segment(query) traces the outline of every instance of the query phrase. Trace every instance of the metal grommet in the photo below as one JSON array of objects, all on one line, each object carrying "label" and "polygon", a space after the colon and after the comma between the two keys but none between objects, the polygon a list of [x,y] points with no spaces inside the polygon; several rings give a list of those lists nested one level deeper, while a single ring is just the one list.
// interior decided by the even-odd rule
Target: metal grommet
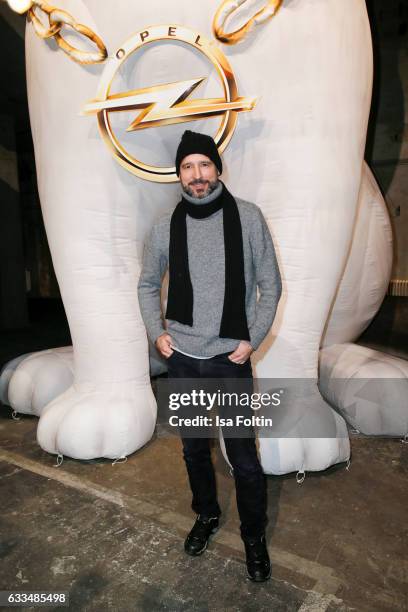
[{"label": "metal grommet", "polygon": [[296,479],[297,483],[299,484],[303,483],[303,482],[305,478],[305,472],[304,470],[300,470],[297,472]]}]

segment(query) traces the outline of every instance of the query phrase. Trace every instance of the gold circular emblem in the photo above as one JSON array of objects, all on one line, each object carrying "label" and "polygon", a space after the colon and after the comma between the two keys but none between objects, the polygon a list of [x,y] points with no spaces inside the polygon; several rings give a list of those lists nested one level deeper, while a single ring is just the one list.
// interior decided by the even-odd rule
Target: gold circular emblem
[{"label": "gold circular emblem", "polygon": [[[157,25],[148,27],[132,36],[109,59],[102,77],[96,99],[89,101],[82,110],[83,114],[96,114],[100,131],[103,139],[117,161],[127,170],[139,177],[153,182],[168,183],[179,181],[174,167],[159,167],[146,164],[129,153],[119,141],[112,128],[109,116],[111,112],[135,110],[137,115],[126,131],[132,131],[191,121],[213,116],[220,116],[220,124],[214,139],[221,153],[225,150],[232,137],[236,125],[238,112],[253,110],[257,98],[246,98],[238,96],[237,85],[230,64],[215,42],[207,39],[198,32],[179,25]],[[193,79],[111,94],[112,82],[117,72],[130,56],[146,46],[164,40],[182,42],[192,47],[204,55],[213,64],[221,81],[224,94],[222,98],[196,99],[186,100],[191,94],[206,78]]]}]

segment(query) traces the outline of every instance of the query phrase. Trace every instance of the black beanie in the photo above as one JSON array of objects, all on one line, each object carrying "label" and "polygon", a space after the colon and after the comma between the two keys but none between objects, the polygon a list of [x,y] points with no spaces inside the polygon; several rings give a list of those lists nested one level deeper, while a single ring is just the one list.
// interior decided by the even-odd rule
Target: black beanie
[{"label": "black beanie", "polygon": [[180,164],[185,157],[192,154],[201,154],[206,156],[213,161],[221,175],[222,172],[222,162],[216,145],[214,139],[210,136],[204,134],[186,130],[183,135],[177,150],[176,159],[176,170],[177,176],[179,176]]}]

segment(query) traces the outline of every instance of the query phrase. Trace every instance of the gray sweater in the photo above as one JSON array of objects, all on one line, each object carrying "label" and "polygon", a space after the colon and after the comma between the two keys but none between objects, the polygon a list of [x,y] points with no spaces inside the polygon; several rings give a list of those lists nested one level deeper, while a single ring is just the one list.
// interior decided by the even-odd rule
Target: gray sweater
[{"label": "gray sweater", "polygon": [[[210,357],[220,353],[234,351],[240,340],[219,337],[224,298],[225,274],[223,223],[223,211],[219,210],[208,217],[201,219],[186,216],[189,271],[193,289],[193,327],[168,319],[166,331],[161,313],[160,292],[163,277],[168,266],[171,211],[160,217],[153,227],[145,244],[142,269],[138,285],[138,295],[141,312],[149,337],[154,343],[159,336],[167,331],[172,339],[172,345],[181,351],[195,356]],[[281,279],[271,236],[260,207],[235,197],[240,215],[242,228],[246,290],[246,313],[252,348],[257,349],[267,334],[273,322],[281,293]],[[257,301],[257,287],[260,292]]]}]

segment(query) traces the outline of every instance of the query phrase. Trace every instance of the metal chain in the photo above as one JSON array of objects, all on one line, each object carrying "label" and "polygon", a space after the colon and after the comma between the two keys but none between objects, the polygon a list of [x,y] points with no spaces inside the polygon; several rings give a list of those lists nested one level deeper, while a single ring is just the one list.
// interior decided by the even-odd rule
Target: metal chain
[{"label": "metal chain", "polygon": [[[32,24],[37,35],[43,39],[54,37],[61,49],[74,61],[81,64],[103,63],[107,56],[107,50],[102,40],[91,29],[84,25],[76,22],[72,15],[63,10],[48,4],[43,0],[33,0],[28,11],[28,17]],[[242,40],[254,28],[275,16],[284,0],[268,0],[265,6],[259,10],[243,25],[235,31],[228,33],[224,30],[225,22],[242,6],[249,0],[223,0],[214,17],[213,24],[213,32],[216,39],[225,44],[235,44]],[[62,26],[69,26],[80,34],[94,43],[98,49],[94,52],[81,50],[68,43],[61,33]],[[48,16],[49,25],[45,25],[35,12],[39,9]]]},{"label": "metal chain", "polygon": [[53,36],[59,32],[62,26],[61,24],[54,24],[50,27],[45,26],[35,12],[36,6],[41,8],[42,11],[48,15],[49,15],[52,8],[47,5],[43,2],[39,1],[36,5],[32,5],[28,11],[27,15],[33,26],[36,33],[40,38],[45,39],[49,38]]},{"label": "metal chain", "polygon": [[223,29],[227,20],[234,13],[244,4],[249,0],[224,0],[216,12],[213,22],[213,32],[215,37],[222,43],[231,45],[239,42],[256,26],[260,25],[275,16],[281,5],[284,0],[269,0],[264,7],[256,12],[254,16],[238,29],[232,32],[228,33]]},{"label": "metal chain", "polygon": [[[93,64],[103,62],[107,56],[107,50],[101,38],[94,33],[90,28],[77,22],[72,15],[65,11],[49,5],[43,0],[34,0],[31,7],[28,11],[28,16],[38,36],[44,39],[54,37],[60,48],[74,61],[81,64]],[[97,47],[98,51],[84,51],[73,46],[61,35],[61,27],[68,26],[86,38],[92,41]],[[35,12],[37,7],[48,16],[49,23],[49,27],[44,25]]]}]

